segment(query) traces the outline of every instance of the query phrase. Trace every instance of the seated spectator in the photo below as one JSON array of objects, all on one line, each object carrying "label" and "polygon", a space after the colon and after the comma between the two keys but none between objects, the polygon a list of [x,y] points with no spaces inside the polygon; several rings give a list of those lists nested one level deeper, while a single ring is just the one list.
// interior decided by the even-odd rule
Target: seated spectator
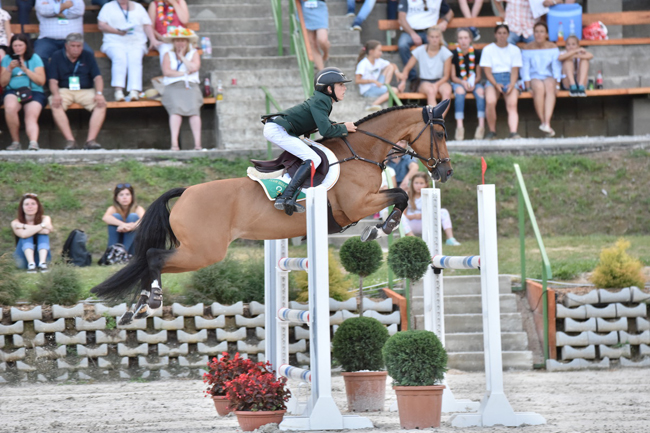
[{"label": "seated spectator", "polygon": [[587,96],[585,90],[587,84],[590,62],[593,58],[593,54],[589,53],[586,49],[580,46],[580,41],[575,35],[571,35],[566,40],[565,50],[561,52],[558,59],[562,64],[562,71],[563,75],[562,82],[563,87],[570,92],[570,96],[574,97],[579,96],[583,97]]},{"label": "seated spectator", "polygon": [[[394,187],[400,187],[406,191],[408,187],[411,177],[418,171],[419,167],[418,163],[413,157],[402,154],[394,154],[388,161],[386,165],[394,170],[396,183],[394,183]],[[404,140],[399,140],[396,144],[405,149],[407,142]]]},{"label": "seated spectator", "polygon": [[[16,0],[16,4],[18,11],[19,22],[21,26],[21,33],[25,33],[24,26],[29,24],[31,12],[35,4],[35,0]],[[7,38],[10,39],[10,37]]]},{"label": "seated spectator", "polygon": [[495,27],[495,34],[496,42],[490,44],[483,49],[481,57],[480,65],[487,80],[485,85],[486,103],[486,116],[489,130],[485,139],[496,139],[496,106],[499,96],[503,95],[508,115],[509,138],[521,138],[517,132],[519,118],[517,110],[518,92],[516,85],[519,74],[519,70],[522,66],[522,57],[520,49],[514,45],[508,43],[509,29],[507,24],[501,23]]},{"label": "seated spectator", "polygon": [[327,4],[323,0],[313,1],[307,1],[301,0],[303,15],[313,58],[314,66],[317,71],[322,70],[329,57],[329,50],[331,45],[328,36],[329,20],[329,16]]},{"label": "seated spectator", "polygon": [[77,145],[71,130],[66,111],[72,103],[78,103],[92,113],[90,120],[87,139],[83,149],[90,150],[101,149],[101,145],[95,140],[103,124],[106,114],[106,101],[103,95],[103,80],[93,54],[83,50],[83,35],[79,33],[72,33],[67,36],[65,48],[56,52],[52,55],[48,70],[49,87],[52,94],[49,99],[53,118],[59,129],[66,139],[65,150],[77,149]]},{"label": "seated spectator", "polygon": [[115,244],[119,243],[123,245],[129,254],[133,255],[135,250],[134,239],[135,241],[135,231],[145,213],[144,208],[136,204],[136,197],[132,185],[128,183],[120,183],[115,187],[113,197],[113,205],[109,206],[102,219],[108,226],[108,243],[107,248]]},{"label": "seated spectator", "polygon": [[48,272],[48,267],[47,263],[51,261],[50,242],[49,235],[53,229],[51,218],[44,214],[44,209],[36,194],[26,193],[22,197],[19,203],[18,210],[18,218],[11,222],[11,227],[16,239],[16,248],[14,254],[16,264],[19,269],[27,269],[27,273],[35,273],[37,269],[43,272]]},{"label": "seated spectator", "polygon": [[[412,57],[411,54],[411,48],[414,44],[417,47],[427,43],[427,30],[432,27],[437,25],[441,32],[445,31],[449,22],[455,15],[445,0],[413,0],[410,2],[407,0],[400,0],[398,8],[398,20],[402,30],[401,34],[398,41],[398,51],[403,63],[405,67]],[[417,76],[415,70],[410,70],[408,77],[412,84],[411,91],[415,92],[417,88],[416,80]]]},{"label": "seated spectator", "polygon": [[134,101],[139,99],[139,95],[142,90],[142,57],[150,50],[147,46],[147,39],[153,49],[161,44],[155,39],[150,18],[143,6],[132,1],[126,0],[116,0],[107,3],[103,6],[98,15],[98,25],[103,34],[103,42],[100,50],[111,59],[112,65],[111,70],[112,74],[111,85],[115,88],[114,97],[115,101],[125,101],[124,88],[129,92],[129,100]]},{"label": "seated spectator", "polygon": [[[360,9],[353,22],[350,30],[357,31],[362,31],[361,25],[372,11],[375,5],[376,0],[364,0],[363,4]],[[348,16],[355,16],[355,0],[347,0],[348,10]]]},{"label": "seated spectator", "polygon": [[[427,94],[427,104],[434,106],[437,104],[437,95],[439,92],[443,100],[451,98],[452,88],[449,82],[452,66],[452,59],[453,55],[443,44],[443,38],[441,29],[435,26],[427,30],[427,36],[428,44],[420,46],[413,50],[411,58],[406,65],[403,72],[406,76],[418,63],[420,82],[418,91]],[[443,114],[443,118],[450,108],[448,106]]]},{"label": "seated spectator", "polygon": [[11,16],[4,10],[0,8],[0,62],[9,50],[9,41],[13,35],[11,28]]},{"label": "seated spectator", "polygon": [[[483,0],[474,0],[474,4],[470,11],[468,0],[457,0],[462,13],[465,18],[475,18],[479,16],[483,2]],[[476,41],[480,40],[480,32],[474,25],[468,28],[471,32],[473,40]]]},{"label": "seated spectator", "polygon": [[535,110],[541,123],[539,127],[548,137],[553,137],[555,133],[550,124],[556,101],[557,88],[561,79],[561,66],[558,59],[559,55],[559,50],[553,42],[548,41],[548,31],[545,23],[539,22],[534,26],[534,35],[535,41],[528,44],[522,52],[523,63],[521,75],[527,89],[533,93]]},{"label": "seated spectator", "polygon": [[194,46],[198,41],[198,37],[192,30],[181,28],[176,28],[165,34],[162,40],[173,45],[173,49],[165,54],[162,65],[164,90],[162,98],[162,103],[169,115],[169,121],[171,136],[171,150],[179,150],[179,144],[178,139],[182,122],[182,117],[188,117],[194,140],[194,150],[202,150],[201,141],[201,123],[200,110],[203,103],[203,98],[200,87],[199,73],[201,61],[198,51]]},{"label": "seated spectator", "polygon": [[[39,23],[39,37],[34,43],[34,52],[36,52],[46,65],[54,52],[63,49],[65,44],[66,36],[71,33],[78,33],[83,34],[83,17],[85,10],[85,5],[83,0],[39,0],[36,4],[36,13]],[[93,49],[86,43],[83,48],[90,53],[94,53]]]},{"label": "seated spectator", "polygon": [[172,43],[163,43],[163,37],[168,31],[168,27],[186,27],[189,20],[189,10],[185,0],[158,0],[149,2],[148,11],[149,15],[154,27],[154,37],[162,43],[157,47],[160,57],[161,67],[165,53],[173,49]]},{"label": "seated spectator", "polygon": [[21,145],[19,141],[19,132],[20,122],[18,113],[24,107],[25,130],[29,140],[28,150],[39,150],[38,140],[39,134],[39,126],[38,121],[41,111],[46,104],[46,97],[42,86],[46,83],[46,76],[43,62],[39,56],[34,53],[29,37],[24,34],[14,34],[11,39],[9,55],[4,56],[1,63],[2,69],[0,76],[0,84],[4,89],[3,99],[6,122],[13,142],[6,150],[21,150]]},{"label": "seated spectator", "polygon": [[406,84],[406,75],[402,74],[396,65],[382,58],[382,46],[380,42],[375,40],[369,40],[361,50],[357,62],[355,77],[355,83],[359,85],[359,90],[362,96],[366,98],[373,98],[374,102],[365,108],[368,111],[376,111],[382,109],[381,104],[387,101],[389,97],[388,88],[385,86],[390,84],[394,75],[400,80],[398,87],[399,91],[403,91]]},{"label": "seated spectator", "polygon": [[[382,172],[382,183],[379,189],[380,191],[389,189],[389,183],[388,179],[390,178],[390,187],[394,189],[397,185],[395,175],[395,170],[387,165],[385,169]],[[402,217],[400,220],[400,226],[401,230],[399,232],[404,234],[404,236],[414,236],[414,235],[410,226],[408,218]],[[375,218],[380,218],[385,221],[388,217],[389,213],[389,208],[383,208],[379,213],[375,215]]]},{"label": "seated spectator", "polygon": [[[529,43],[534,40],[533,32],[533,28],[536,21],[533,15],[529,0],[496,0],[495,4],[500,16],[504,17],[504,24],[509,25],[509,32],[508,43],[515,45],[520,42]],[[507,6],[505,12],[502,3],[507,1]]]},{"label": "seated spectator", "polygon": [[452,59],[453,67],[451,75],[452,86],[455,96],[454,104],[456,124],[455,140],[464,140],[464,111],[466,94],[469,92],[473,93],[476,101],[477,110],[478,126],[473,137],[480,140],[484,138],[485,130],[485,91],[482,81],[482,71],[480,65],[481,53],[481,49],[475,49],[471,44],[471,31],[467,28],[459,28],[457,31],[457,38],[458,46],[453,52],[453,57]]}]

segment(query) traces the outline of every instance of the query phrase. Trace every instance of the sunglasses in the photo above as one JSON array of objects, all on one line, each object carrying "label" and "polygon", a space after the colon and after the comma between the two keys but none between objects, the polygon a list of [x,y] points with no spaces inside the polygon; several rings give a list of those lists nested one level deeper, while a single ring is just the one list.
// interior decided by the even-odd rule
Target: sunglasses
[{"label": "sunglasses", "polygon": [[508,26],[508,22],[506,21],[498,21],[497,23],[496,21],[496,26],[502,26],[500,25],[507,26]]},{"label": "sunglasses", "polygon": [[35,198],[39,196],[38,195],[34,193],[26,193],[21,197],[31,197]]},{"label": "sunglasses", "polygon": [[127,183],[121,183],[116,186],[117,189],[127,188],[131,188],[131,184]]}]

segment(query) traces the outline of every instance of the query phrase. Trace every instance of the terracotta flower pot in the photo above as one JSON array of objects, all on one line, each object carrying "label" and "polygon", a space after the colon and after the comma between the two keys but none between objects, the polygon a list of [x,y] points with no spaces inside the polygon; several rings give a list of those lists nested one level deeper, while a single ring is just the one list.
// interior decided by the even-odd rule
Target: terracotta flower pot
[{"label": "terracotta flower pot", "polygon": [[421,429],[440,426],[441,416],[442,396],[445,385],[435,385],[433,386],[397,386],[393,387],[397,397],[400,425],[404,429]]},{"label": "terracotta flower pot", "polygon": [[282,421],[286,410],[281,410],[279,411],[234,411],[237,417],[240,426],[243,431],[252,431],[264,425],[272,423],[280,424]]},{"label": "terracotta flower pot", "polygon": [[384,409],[387,371],[372,371],[370,372],[345,372],[341,374],[344,378],[349,412],[381,411]]},{"label": "terracotta flower pot", "polygon": [[229,414],[232,410],[228,407],[229,401],[227,397],[225,396],[212,396],[216,410],[219,416],[225,416]]}]

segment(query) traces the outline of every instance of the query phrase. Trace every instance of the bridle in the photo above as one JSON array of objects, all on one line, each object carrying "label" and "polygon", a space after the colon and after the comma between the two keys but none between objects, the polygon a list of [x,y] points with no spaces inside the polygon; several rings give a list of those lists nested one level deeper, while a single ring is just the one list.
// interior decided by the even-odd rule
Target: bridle
[{"label": "bridle", "polygon": [[439,157],[440,153],[438,143],[434,135],[435,130],[433,125],[441,125],[445,135],[445,139],[447,139],[446,129],[444,119],[434,116],[434,106],[425,106],[422,113],[425,125],[413,141],[407,144],[407,147],[411,147],[422,135],[427,128],[430,128],[430,157],[427,158],[412,150],[408,150],[389,140],[376,134],[365,130],[357,129],[357,131],[381,141],[391,146],[391,150],[382,162],[373,161],[359,156],[354,150],[346,137],[341,137],[351,152],[352,156],[335,162],[329,165],[341,164],[351,160],[358,160],[376,165],[383,171],[386,167],[385,163],[390,159],[396,155],[408,155],[422,160],[430,170],[435,168],[440,164],[449,162],[450,158],[438,158],[434,157],[434,143],[436,154]]}]

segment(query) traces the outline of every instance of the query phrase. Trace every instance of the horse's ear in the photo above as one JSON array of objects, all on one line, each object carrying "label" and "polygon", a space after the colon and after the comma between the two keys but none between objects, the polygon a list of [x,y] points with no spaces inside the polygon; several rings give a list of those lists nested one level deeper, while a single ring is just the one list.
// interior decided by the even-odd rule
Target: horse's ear
[{"label": "horse's ear", "polygon": [[450,99],[446,99],[438,104],[433,108],[433,114],[434,118],[443,118],[443,115],[445,111],[448,107],[450,103]]}]

